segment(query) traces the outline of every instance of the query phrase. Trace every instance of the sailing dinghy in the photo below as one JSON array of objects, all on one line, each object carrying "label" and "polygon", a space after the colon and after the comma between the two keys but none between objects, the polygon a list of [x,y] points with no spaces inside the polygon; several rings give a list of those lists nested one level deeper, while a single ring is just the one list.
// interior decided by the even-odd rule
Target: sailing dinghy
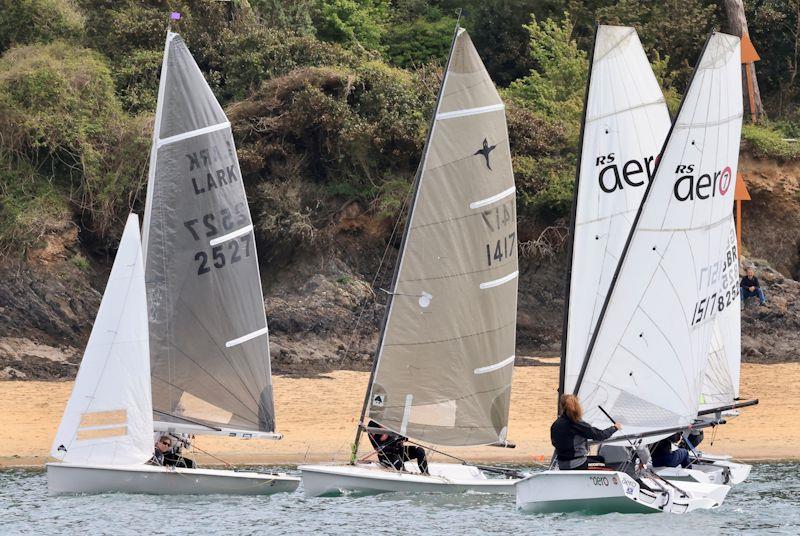
[{"label": "sailing dinghy", "polygon": [[[85,479],[64,479],[50,488],[60,492],[101,492],[269,494],[297,489],[300,478],[279,474],[143,465],[152,456],[154,432],[173,435],[173,443],[187,434],[221,435],[249,439],[281,439],[276,433],[266,319],[252,225],[229,122],[180,36],[168,31],[163,61],[150,164],[142,249],[146,306],[136,313],[146,314],[145,351],[137,353],[137,359],[147,356],[148,389],[137,394],[150,410],[146,457],[125,460],[138,463],[123,475],[92,481]],[[80,369],[95,367],[89,362]]]},{"label": "sailing dinghy", "polygon": [[[676,119],[665,141],[661,156],[643,196],[596,319],[585,323],[595,326],[586,344],[585,356],[579,368],[564,368],[562,388],[567,385],[577,394],[585,410],[585,420],[595,426],[607,427],[607,411],[623,424],[626,437],[646,445],[687,427],[695,420],[715,317],[727,308],[736,307],[735,250],[731,252],[727,230],[731,213],[742,116],[741,87],[739,80],[739,38],[717,33],[710,35]],[[529,476],[516,485],[516,505],[525,511],[656,512],[682,513],[721,505],[729,486],[694,482],[671,483],[653,474],[603,470],[571,471],[551,470]],[[603,135],[631,127],[630,118],[660,100],[661,93],[633,28],[598,27],[588,87],[581,167],[592,161],[614,149],[613,140]],[[598,115],[599,95],[593,89],[601,69],[617,70],[611,77],[623,85],[650,84],[649,98],[641,91],[632,95],[624,90],[607,92],[622,114]],[[576,196],[579,212],[584,177],[599,181],[599,173],[579,174]],[[567,322],[575,312],[571,299]],[[620,179],[627,177],[623,164]],[[648,152],[632,155],[642,159]],[[610,124],[598,128],[595,122]]]},{"label": "sailing dinghy", "polygon": [[419,170],[381,337],[363,406],[351,465],[300,465],[305,495],[316,496],[344,492],[374,493],[395,491],[460,492],[471,490],[495,493],[513,493],[514,478],[490,478],[477,466],[442,463],[429,464],[430,475],[420,474],[415,464],[407,463],[404,471],[391,470],[357,456],[360,434],[366,429],[367,418],[394,434],[429,444],[452,446],[505,444],[515,347],[517,284],[518,277],[515,192],[504,106],[466,31],[457,27]]}]

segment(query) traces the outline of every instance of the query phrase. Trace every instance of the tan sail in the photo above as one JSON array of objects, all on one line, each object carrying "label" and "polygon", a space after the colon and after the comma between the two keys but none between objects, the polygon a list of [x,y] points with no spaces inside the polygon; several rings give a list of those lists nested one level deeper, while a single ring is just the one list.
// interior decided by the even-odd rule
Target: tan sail
[{"label": "tan sail", "polygon": [[504,106],[467,33],[462,29],[457,33],[421,170],[386,324],[369,399],[369,418],[403,435],[437,444],[456,445],[489,444],[506,438],[511,381],[514,360],[518,266],[517,259],[516,200]]}]

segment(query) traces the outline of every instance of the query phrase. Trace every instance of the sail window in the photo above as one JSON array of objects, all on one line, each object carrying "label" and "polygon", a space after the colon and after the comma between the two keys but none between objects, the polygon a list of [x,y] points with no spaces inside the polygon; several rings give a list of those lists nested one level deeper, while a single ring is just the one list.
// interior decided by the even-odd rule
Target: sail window
[{"label": "sail window", "polygon": [[503,368],[514,363],[515,355],[513,355],[499,362],[486,366],[474,369],[474,374],[483,374],[495,371]]},{"label": "sail window", "polygon": [[495,287],[511,281],[517,277],[519,272],[515,271],[510,274],[501,278],[483,283],[480,284],[480,289],[483,290]]},{"label": "sail window", "polygon": [[213,239],[209,242],[210,246],[215,246],[219,244],[227,241],[233,239],[243,236],[249,233],[253,230],[253,225],[249,223],[249,225],[222,236]]},{"label": "sail window", "polygon": [[455,400],[445,400],[447,401],[437,403],[414,406],[410,416],[409,421],[418,425],[445,427],[452,428],[456,426],[456,404]]},{"label": "sail window", "polygon": [[155,145],[159,148],[163,146],[187,139],[210,133],[230,127],[230,122],[225,122],[178,134],[163,139],[159,139]]},{"label": "sail window", "polygon": [[470,108],[441,113],[437,114],[436,119],[440,120],[486,113],[503,110],[505,107],[503,103],[480,107]]},{"label": "sail window", "polygon": [[403,416],[401,424],[401,434],[405,435],[412,407],[413,394],[407,394],[406,397]]},{"label": "sail window", "polygon": [[514,185],[504,191],[485,199],[470,203],[469,208],[474,209],[480,208],[491,204],[501,200],[509,196],[513,195],[516,189]]}]

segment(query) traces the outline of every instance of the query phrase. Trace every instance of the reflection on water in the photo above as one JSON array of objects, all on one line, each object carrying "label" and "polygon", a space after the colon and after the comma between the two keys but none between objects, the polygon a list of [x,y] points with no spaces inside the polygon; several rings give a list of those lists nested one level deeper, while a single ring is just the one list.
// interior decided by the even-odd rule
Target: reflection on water
[{"label": "reflection on water", "polygon": [[175,534],[216,533],[229,535],[248,534],[386,534],[561,533],[573,535],[654,533],[665,534],[800,534],[800,485],[797,480],[800,464],[793,463],[756,464],[748,481],[734,488],[721,508],[687,515],[624,515],[588,516],[557,514],[529,515],[516,512],[512,496],[472,494],[455,495],[389,494],[356,498],[305,498],[301,493],[276,495],[269,497],[104,495],[49,497],[46,492],[46,476],[43,471],[11,470],[0,472],[0,534]]}]

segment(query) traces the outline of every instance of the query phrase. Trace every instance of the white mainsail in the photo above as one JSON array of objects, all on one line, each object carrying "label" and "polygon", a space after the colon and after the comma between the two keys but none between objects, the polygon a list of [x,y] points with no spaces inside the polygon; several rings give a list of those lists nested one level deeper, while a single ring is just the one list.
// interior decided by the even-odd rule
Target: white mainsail
[{"label": "white mainsail", "polygon": [[599,25],[597,29],[591,63],[586,99],[579,170],[576,178],[569,282],[563,338],[561,393],[573,393],[590,340],[636,213],[655,169],[657,159],[671,124],[664,97],[634,28]]},{"label": "white mainsail", "polygon": [[627,433],[636,433],[689,424],[696,418],[715,317],[729,308],[738,308],[738,282],[736,278],[736,249],[730,245],[729,234],[741,129],[742,107],[740,75],[739,38],[718,33],[709,37],[666,144],[654,177],[647,190],[598,321],[576,389],[584,407],[586,420],[596,426],[608,426],[600,405],[623,424]]},{"label": "white mainsail", "polygon": [[181,37],[169,31],[166,41],[150,165],[144,232],[146,281],[149,307],[153,405],[158,421],[167,420],[171,431],[214,432],[203,423],[227,434],[245,434],[255,437],[270,437],[275,427],[267,326],[251,217],[229,122]]},{"label": "white mainsail", "polygon": [[107,465],[143,464],[153,455],[153,432],[148,341],[148,327],[144,275],[138,217],[132,213],[127,220],[120,244],[83,357],[72,392],[53,443],[50,455],[64,462]]},{"label": "white mainsail", "polygon": [[398,433],[437,444],[470,445],[495,443],[506,438],[515,345],[517,282],[518,277],[515,191],[504,106],[466,31],[457,30],[421,167],[379,352],[376,358],[374,381],[369,387],[369,418]]},{"label": "white mainsail", "polygon": [[[733,404],[739,396],[740,373],[741,363],[741,315],[738,307],[727,307],[715,317],[708,360],[705,370],[700,400],[700,410],[705,410]],[[737,243],[733,219],[731,218],[728,231],[728,240],[735,260]],[[734,268],[728,268],[728,278],[739,282],[738,262],[734,262]]]}]

